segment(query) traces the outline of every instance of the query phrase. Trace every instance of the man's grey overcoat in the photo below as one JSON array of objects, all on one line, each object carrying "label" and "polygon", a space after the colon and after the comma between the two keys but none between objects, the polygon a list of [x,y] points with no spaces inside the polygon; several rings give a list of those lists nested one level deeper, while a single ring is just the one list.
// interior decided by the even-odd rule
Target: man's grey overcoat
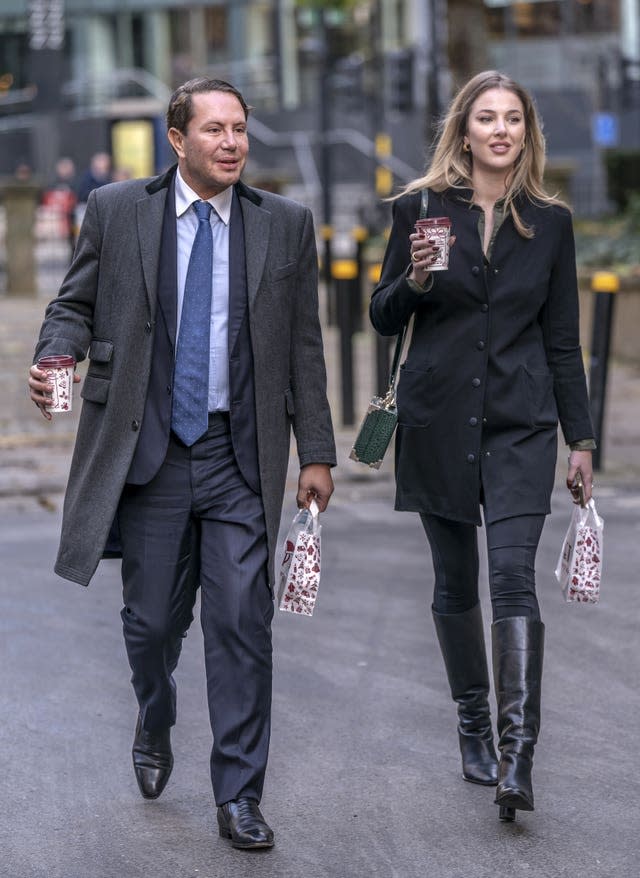
[{"label": "man's grey overcoat", "polygon": [[[60,576],[87,586],[103,553],[135,449],[145,406],[156,322],[159,253],[167,188],[161,178],[112,184],[91,192],[75,257],[57,298],[48,306],[35,356],[71,353],[79,362],[89,355],[89,368],[82,386],[83,403],[65,499],[60,548],[54,569]],[[335,464],[335,449],[326,392],[326,379],[317,301],[317,261],[312,218],[309,209],[271,193],[248,188],[241,183],[236,186],[244,223],[249,320],[253,358],[260,486],[265,512],[270,561],[269,578],[274,579],[274,560],[290,447],[290,428],[294,429],[300,466],[312,463]],[[104,354],[106,341],[109,352],[108,361]]]},{"label": "man's grey overcoat", "polygon": [[519,235],[509,214],[497,231],[489,261],[485,258],[478,229],[479,209],[471,205],[471,190],[449,190],[443,194],[430,191],[428,216],[450,216],[455,241],[447,270],[432,273],[433,285],[429,292],[415,292],[405,278],[410,264],[410,235],[420,211],[420,192],[403,196],[393,203],[394,220],[379,284],[373,294],[370,311],[373,324],[382,335],[396,334],[415,312],[413,337],[397,388],[398,426],[396,441],[396,505],[398,509],[428,513],[463,522],[480,524],[480,501],[484,502],[484,518],[488,522],[524,514],[548,514],[556,466],[558,420],[568,443],[593,437],[582,356],[579,342],[578,295],[573,233],[570,212],[561,206],[543,206],[521,197],[517,207],[524,222],[535,231],[529,240]]}]

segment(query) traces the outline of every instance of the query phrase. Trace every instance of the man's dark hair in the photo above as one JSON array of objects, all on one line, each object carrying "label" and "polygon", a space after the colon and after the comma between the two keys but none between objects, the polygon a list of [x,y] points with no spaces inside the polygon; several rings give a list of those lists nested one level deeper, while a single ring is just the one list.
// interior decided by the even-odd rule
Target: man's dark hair
[{"label": "man's dark hair", "polygon": [[197,94],[215,92],[222,92],[231,94],[237,98],[242,107],[246,120],[252,108],[245,101],[240,91],[229,83],[223,80],[204,77],[198,77],[188,81],[177,88],[171,96],[166,116],[167,129],[175,128],[184,134],[193,115],[192,95]]}]

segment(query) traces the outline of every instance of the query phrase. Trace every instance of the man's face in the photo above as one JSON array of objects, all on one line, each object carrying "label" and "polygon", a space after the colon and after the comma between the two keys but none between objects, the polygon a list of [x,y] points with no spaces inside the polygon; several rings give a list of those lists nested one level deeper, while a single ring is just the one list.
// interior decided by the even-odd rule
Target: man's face
[{"label": "man's face", "polygon": [[226,92],[214,91],[192,95],[193,114],[185,132],[181,132],[174,128],[169,129],[168,137],[177,155],[180,171],[186,183],[203,199],[211,198],[237,182],[245,165],[249,149],[246,119],[242,106],[234,95]]}]

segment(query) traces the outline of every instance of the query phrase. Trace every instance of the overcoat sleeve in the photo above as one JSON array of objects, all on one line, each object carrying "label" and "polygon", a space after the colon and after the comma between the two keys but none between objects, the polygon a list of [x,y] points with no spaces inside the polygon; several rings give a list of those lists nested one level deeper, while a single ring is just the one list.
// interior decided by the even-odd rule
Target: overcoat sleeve
[{"label": "overcoat sleeve", "polygon": [[574,238],[570,213],[563,209],[557,211],[559,232],[556,242],[557,249],[549,280],[548,295],[540,315],[547,361],[554,378],[554,391],[561,426],[566,443],[593,437],[594,433],[589,411],[589,406],[582,355],[579,339],[579,305]]},{"label": "overcoat sleeve", "polygon": [[312,215],[309,210],[305,210],[300,233],[297,286],[297,292],[293,300],[290,349],[291,416],[300,466],[315,463],[336,464],[336,457],[331,416],[326,395],[326,376],[322,336],[319,318],[318,293],[318,263]]},{"label": "overcoat sleeve", "polygon": [[395,335],[401,332],[415,310],[428,293],[420,293],[412,289],[407,280],[407,272],[410,265],[410,246],[409,235],[413,232],[420,208],[420,193],[415,193],[400,198],[392,203],[392,226],[382,265],[380,282],[373,292],[370,307],[370,319],[377,332],[384,336]]},{"label": "overcoat sleeve", "polygon": [[59,294],[47,307],[44,320],[35,350],[34,363],[39,357],[50,354],[71,355],[78,363],[85,359],[92,336],[95,305],[98,287],[98,275],[100,260],[99,229],[96,194],[94,190],[90,195],[74,259],[61,287]]}]

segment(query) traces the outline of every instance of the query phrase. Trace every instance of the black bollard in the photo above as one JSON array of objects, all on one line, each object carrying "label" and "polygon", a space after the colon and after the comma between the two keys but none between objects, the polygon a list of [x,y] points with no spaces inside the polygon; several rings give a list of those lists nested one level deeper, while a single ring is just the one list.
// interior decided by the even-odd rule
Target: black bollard
[{"label": "black bollard", "polygon": [[598,471],[603,467],[603,451],[604,419],[608,365],[615,298],[614,294],[619,291],[619,278],[615,273],[600,271],[593,275],[591,287],[595,294],[594,301],[589,383],[590,405],[597,446],[593,453],[593,470]]},{"label": "black bollard", "polygon": [[[374,332],[374,341],[375,345],[374,350],[375,384],[373,388],[373,394],[384,397],[388,389],[390,373],[391,359],[391,348],[394,337],[381,336],[378,332]],[[381,272],[381,263],[376,263],[369,266],[368,273],[369,286],[374,287],[379,283]]]},{"label": "black bollard", "polygon": [[354,299],[358,299],[358,289],[360,282],[356,261],[351,259],[335,260],[332,264],[332,275],[336,292],[336,309],[340,340],[341,411],[343,426],[350,426],[354,424],[354,386],[353,335],[355,330],[354,319]]},{"label": "black bollard", "polygon": [[329,225],[322,225],[320,228],[320,235],[324,243],[322,263],[322,276],[325,284],[326,294],[326,321],[328,326],[335,326],[337,321],[336,310],[336,294],[335,287],[332,276],[332,249],[333,227]]},{"label": "black bollard", "polygon": [[356,249],[355,258],[357,265],[357,271],[359,282],[357,290],[357,296],[353,299],[354,313],[353,317],[354,323],[354,331],[359,332],[363,331],[363,298],[362,281],[364,277],[364,262],[365,246],[368,239],[368,229],[363,226],[357,226],[351,229],[351,236],[356,244]]}]

